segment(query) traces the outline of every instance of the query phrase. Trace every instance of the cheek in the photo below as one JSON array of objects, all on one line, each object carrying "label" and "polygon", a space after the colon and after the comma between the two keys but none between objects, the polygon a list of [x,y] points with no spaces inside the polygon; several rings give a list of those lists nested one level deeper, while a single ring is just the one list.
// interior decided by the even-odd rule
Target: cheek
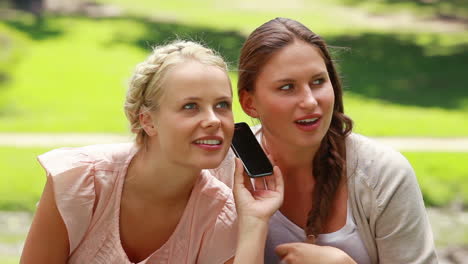
[{"label": "cheek", "polygon": [[229,140],[233,138],[232,137],[234,132],[234,119],[232,113],[231,115],[222,119],[223,121],[224,132]]},{"label": "cheek", "polygon": [[[158,128],[164,136],[164,140],[173,141],[177,142],[177,140],[181,140],[182,137],[186,136],[192,129],[193,125],[190,119],[184,118],[177,115],[171,114],[173,115],[166,115],[162,122],[158,123]],[[172,118],[166,118],[170,116]]]},{"label": "cheek", "polygon": [[265,120],[272,119],[276,119],[281,116],[286,114],[292,110],[294,103],[288,98],[282,97],[282,98],[272,95],[267,94],[263,95],[259,95],[256,101],[257,102],[256,107],[257,112],[261,120]]},{"label": "cheek", "polygon": [[335,99],[333,87],[330,84],[330,86],[323,90],[323,93],[321,97],[322,104],[322,108],[326,111],[328,111],[332,112],[334,108],[334,103]]}]

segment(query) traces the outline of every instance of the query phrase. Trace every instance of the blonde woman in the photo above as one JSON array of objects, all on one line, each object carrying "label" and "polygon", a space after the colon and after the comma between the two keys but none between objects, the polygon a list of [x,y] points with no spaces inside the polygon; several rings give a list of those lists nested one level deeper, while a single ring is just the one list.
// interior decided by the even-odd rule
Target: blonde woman
[{"label": "blonde woman", "polygon": [[[267,178],[272,190],[253,191],[249,181],[244,181],[241,164],[237,160],[235,193],[239,201],[239,227],[232,193],[228,187],[212,176],[208,170],[218,166],[228,151],[233,133],[232,92],[225,62],[211,50],[193,42],[179,41],[153,49],[153,53],[143,62],[137,66],[129,87],[125,104],[125,112],[136,137],[135,143],[87,146],[87,147],[57,149],[39,156],[39,160],[47,173],[47,182],[24,247],[21,263],[233,263],[262,263],[268,219],[279,206],[282,200],[282,188],[281,175],[276,167],[274,177]],[[236,237],[240,245],[236,252]]]}]

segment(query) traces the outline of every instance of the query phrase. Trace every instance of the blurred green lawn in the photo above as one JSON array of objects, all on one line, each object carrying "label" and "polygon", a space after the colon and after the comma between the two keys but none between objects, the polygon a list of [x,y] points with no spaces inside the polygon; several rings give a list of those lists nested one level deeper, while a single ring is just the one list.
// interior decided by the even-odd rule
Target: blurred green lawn
[{"label": "blurred green lawn", "polygon": [[[468,96],[465,79],[468,59],[468,31],[441,33],[408,26],[398,27],[386,26],[378,28],[364,19],[353,19],[355,15],[364,10],[370,10],[369,2],[361,9],[335,5],[339,2],[354,4],[352,0],[301,2],[300,6],[282,1],[208,1],[155,1],[101,0],[97,2],[118,4],[127,11],[121,16],[112,18],[46,15],[41,24],[36,24],[32,16],[24,14],[0,21],[0,132],[104,132],[127,133],[127,125],[122,108],[127,81],[135,65],[149,54],[151,46],[179,37],[202,41],[222,54],[232,66],[231,75],[234,87],[237,80],[235,69],[240,48],[247,34],[262,23],[277,16],[296,18],[324,37],[331,46],[339,65],[345,88],[345,109],[355,122],[355,131],[370,136],[468,136]],[[30,148],[19,149],[0,147],[0,155],[5,162],[0,163],[0,209],[21,209],[32,210],[40,194],[45,179],[34,157],[48,149]],[[405,153],[416,169],[427,203],[431,205],[444,205],[459,196],[467,202],[466,171],[462,166],[468,155],[464,153]],[[410,12],[422,10],[423,15],[435,15],[437,10],[411,4]],[[250,121],[235,102],[234,107],[236,121]],[[380,0],[379,12],[403,8]],[[467,10],[464,4],[459,10]]]},{"label": "blurred green lawn", "polygon": [[[46,15],[42,25],[36,25],[30,15],[23,14],[15,18],[0,20],[0,132],[104,132],[127,133],[127,126],[122,107],[127,81],[135,65],[146,57],[152,46],[177,37],[202,41],[222,54],[231,63],[233,88],[237,80],[235,69],[240,48],[247,34],[261,24],[277,16],[289,17],[299,20],[325,38],[332,49],[340,66],[345,88],[345,109],[355,122],[355,131],[371,136],[468,136],[468,95],[465,76],[468,71],[468,31],[438,33],[430,28],[423,30],[410,26],[404,27],[394,26],[391,16],[387,25],[376,26],[361,17],[364,12],[371,12],[372,17],[411,13],[420,17],[450,19],[468,16],[468,2],[461,0],[433,1],[367,0],[293,1],[263,0],[250,1],[204,0],[141,1],[119,0],[99,0],[96,2],[116,4],[125,9],[124,16],[116,18],[98,18]],[[425,153],[409,152],[404,154],[414,166],[427,206],[445,206],[458,200],[468,207],[468,169],[463,165],[468,158],[468,153]],[[34,157],[50,149],[0,147],[0,210],[34,210],[45,182],[45,174]],[[250,121],[235,102],[234,107],[236,121]],[[19,263],[18,257],[0,254],[0,263]],[[2,237],[0,243],[17,242],[17,237]]]},{"label": "blurred green lawn", "polygon": [[411,163],[416,173],[426,204],[437,206],[446,206],[453,202],[461,204],[466,208],[468,205],[468,168],[464,161],[468,160],[468,153],[443,153],[421,152],[405,152],[403,154]]},{"label": "blurred green lawn", "polygon": [[444,17],[448,19],[453,18],[464,18],[468,17],[468,3],[464,0],[454,0],[432,1],[412,0],[414,1],[402,0],[381,0],[377,1],[373,0],[332,0],[333,2],[355,7],[357,6],[375,14],[383,14],[403,12],[406,13],[411,13],[423,18]]},{"label": "blurred green lawn", "polygon": [[[442,206],[449,205],[452,201],[457,200],[461,202],[466,206],[468,205],[468,170],[465,164],[459,161],[468,160],[468,153],[443,153],[421,152],[405,152],[404,154],[412,164],[414,168],[427,205],[432,206]],[[0,147],[0,171],[8,177],[0,177],[0,210],[24,210],[33,211],[42,191],[46,179],[45,174],[42,168],[36,160],[36,156],[51,149],[48,148],[26,148]]]},{"label": "blurred green lawn", "polygon": [[0,258],[1,264],[15,264],[19,263],[20,258],[18,257],[13,256],[9,256],[5,255],[5,256],[0,254]]},{"label": "blurred green lawn", "polygon": [[[127,82],[135,65],[147,56],[152,45],[163,43],[176,36],[203,41],[223,54],[235,70],[239,50],[245,38],[241,32],[252,29],[268,19],[274,17],[275,12],[252,12],[235,13],[225,8],[212,7],[217,14],[227,13],[218,22],[200,12],[188,12],[191,2],[187,2],[187,9],[182,8],[173,22],[163,21],[136,16],[127,16],[116,18],[101,18],[46,16],[41,27],[35,26],[32,17],[25,15],[10,20],[0,21],[0,35],[8,36],[8,51],[0,67],[7,76],[0,85],[0,131],[17,132],[108,132],[125,133],[127,129],[122,107]],[[468,112],[468,94],[464,86],[468,57],[468,33],[439,34],[427,32],[399,32],[388,30],[382,32],[366,28],[358,22],[351,30],[346,24],[346,19],[341,18],[331,23],[329,11],[308,19],[304,13],[299,12],[294,16],[308,25],[317,25],[331,46],[350,47],[350,50],[334,48],[344,81],[346,111],[356,122],[356,131],[371,136],[468,136],[468,124],[465,120]],[[157,14],[163,17],[175,7],[165,2],[160,7]],[[235,104],[236,121],[245,120],[245,116]],[[233,71],[231,75],[235,85],[237,72]],[[143,1],[138,7],[143,9],[148,2]],[[325,5],[318,9],[334,10]]]}]

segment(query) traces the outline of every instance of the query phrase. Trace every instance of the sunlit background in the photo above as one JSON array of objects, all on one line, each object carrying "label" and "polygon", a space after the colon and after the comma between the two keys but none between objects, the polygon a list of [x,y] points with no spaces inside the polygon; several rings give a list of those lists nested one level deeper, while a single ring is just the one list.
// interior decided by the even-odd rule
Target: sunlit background
[{"label": "sunlit background", "polygon": [[[151,47],[178,38],[200,41],[220,52],[230,64],[233,88],[237,80],[236,70],[239,51],[247,35],[262,23],[279,16],[298,20],[323,37],[331,47],[345,86],[345,112],[355,120],[355,131],[370,137],[430,138],[468,138],[468,0],[287,0],[173,0],[167,1],[137,0],[20,0],[0,0],[0,263],[17,263],[29,222],[45,182],[45,175],[34,158],[39,154],[61,145],[60,138],[77,137],[131,139],[122,107],[127,83],[133,68],[149,54]],[[415,169],[431,219],[439,254],[457,264],[455,256],[468,256],[468,146],[456,152],[445,150],[402,150]],[[235,103],[234,108],[236,121],[251,121]],[[76,141],[74,145],[83,145],[85,141]]]}]

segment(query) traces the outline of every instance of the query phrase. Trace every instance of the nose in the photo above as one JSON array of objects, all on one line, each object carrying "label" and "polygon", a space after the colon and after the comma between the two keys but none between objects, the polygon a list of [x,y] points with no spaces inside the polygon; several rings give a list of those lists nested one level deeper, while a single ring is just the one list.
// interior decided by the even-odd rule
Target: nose
[{"label": "nose", "polygon": [[205,128],[219,128],[221,123],[221,121],[214,111],[212,110],[208,110],[201,123],[202,127]]},{"label": "nose", "polygon": [[304,108],[305,109],[314,109],[318,104],[318,103],[313,93],[313,92],[308,85],[303,88],[302,99],[301,97],[300,107]]}]

